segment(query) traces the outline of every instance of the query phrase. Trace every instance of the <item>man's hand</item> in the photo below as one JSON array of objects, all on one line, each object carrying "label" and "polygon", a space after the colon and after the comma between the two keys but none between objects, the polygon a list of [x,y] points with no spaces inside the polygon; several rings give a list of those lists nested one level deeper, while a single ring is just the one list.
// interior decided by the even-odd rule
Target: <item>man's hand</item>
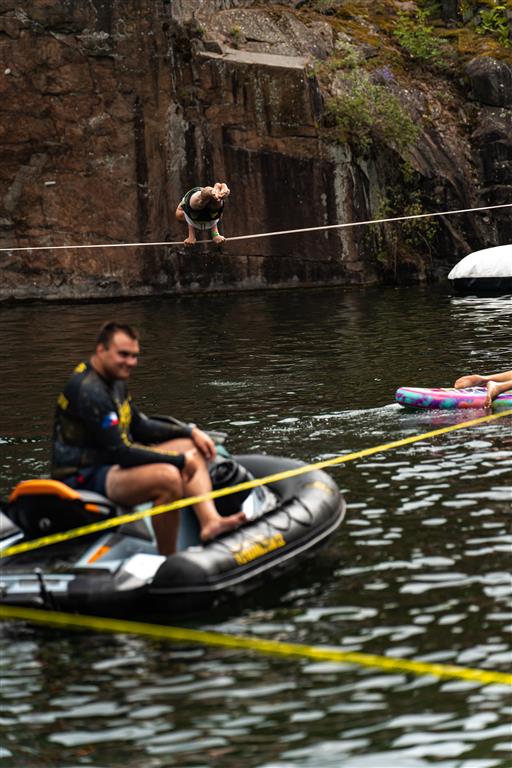
[{"label": "man's hand", "polygon": [[460,378],[455,381],[454,386],[455,388],[459,389],[478,386],[486,383],[486,379],[482,376],[478,375],[468,375]]},{"label": "man's hand", "polygon": [[197,427],[193,427],[191,434],[191,437],[196,447],[207,461],[216,457],[216,449],[214,441],[204,432]]},{"label": "man's hand", "polygon": [[185,461],[184,467],[181,471],[184,482],[189,482],[194,476],[198,468],[199,464],[199,460],[198,453],[196,449],[192,449],[184,453]]},{"label": "man's hand", "polygon": [[213,197],[218,201],[220,201],[226,198],[230,195],[230,190],[226,184],[217,182],[214,186],[212,192]]},{"label": "man's hand", "polygon": [[189,201],[192,208],[203,208],[209,201],[213,201],[219,203],[230,195],[230,190],[226,184],[218,182],[213,186],[205,186],[198,192],[194,193]]}]

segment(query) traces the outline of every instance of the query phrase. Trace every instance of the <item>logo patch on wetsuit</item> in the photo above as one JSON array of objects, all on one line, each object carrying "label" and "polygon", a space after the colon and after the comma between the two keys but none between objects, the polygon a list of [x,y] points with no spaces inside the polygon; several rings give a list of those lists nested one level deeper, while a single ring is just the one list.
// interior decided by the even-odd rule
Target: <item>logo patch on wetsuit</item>
[{"label": "logo patch on wetsuit", "polygon": [[68,400],[63,393],[61,393],[58,398],[57,402],[59,406],[62,410],[66,410],[67,409],[69,405],[69,401]]},{"label": "logo patch on wetsuit", "polygon": [[119,424],[119,420],[117,412],[111,412],[104,416],[101,422],[101,427],[104,429],[108,429]]}]

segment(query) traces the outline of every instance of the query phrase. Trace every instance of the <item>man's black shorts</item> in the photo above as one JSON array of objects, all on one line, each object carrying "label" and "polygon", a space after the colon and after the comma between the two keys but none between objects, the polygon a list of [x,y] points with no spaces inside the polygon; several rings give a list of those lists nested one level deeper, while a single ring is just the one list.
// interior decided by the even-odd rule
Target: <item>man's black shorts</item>
[{"label": "man's black shorts", "polygon": [[106,497],[106,476],[113,465],[100,465],[84,468],[78,473],[62,480],[63,482],[70,487],[78,491],[83,490],[93,491]]}]

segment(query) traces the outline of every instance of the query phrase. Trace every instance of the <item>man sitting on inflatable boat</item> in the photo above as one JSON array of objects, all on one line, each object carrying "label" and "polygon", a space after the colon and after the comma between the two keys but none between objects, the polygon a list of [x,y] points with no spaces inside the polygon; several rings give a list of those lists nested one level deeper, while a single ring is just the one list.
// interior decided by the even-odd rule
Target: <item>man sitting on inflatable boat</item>
[{"label": "man sitting on inflatable boat", "polygon": [[486,386],[487,392],[485,407],[490,407],[494,399],[500,394],[512,390],[512,371],[489,375],[481,375],[475,374],[463,376],[455,381],[454,388],[461,389],[471,387]]},{"label": "man sitting on inflatable boat", "polygon": [[[55,416],[53,441],[52,476],[73,488],[94,491],[125,507],[151,501],[158,505],[186,497],[208,493],[212,489],[207,463],[217,453],[212,439],[195,425],[181,426],[161,420],[148,418],[135,406],[129,394],[127,382],[138,361],[139,349],[139,332],[130,325],[108,322],[101,328],[90,362],[78,364],[58,399]],[[200,524],[202,541],[208,540],[237,527],[246,520],[243,512],[222,518],[218,513],[212,499],[195,504],[194,508]],[[154,517],[153,524],[160,552],[165,555],[175,552],[180,512],[169,512]]]}]

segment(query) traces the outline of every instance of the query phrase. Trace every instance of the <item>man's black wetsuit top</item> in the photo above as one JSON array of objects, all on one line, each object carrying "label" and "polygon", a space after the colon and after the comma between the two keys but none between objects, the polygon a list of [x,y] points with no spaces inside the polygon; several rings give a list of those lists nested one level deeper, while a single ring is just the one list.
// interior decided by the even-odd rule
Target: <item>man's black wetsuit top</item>
[{"label": "man's black wetsuit top", "polygon": [[126,382],[117,380],[108,381],[101,377],[89,363],[79,363],[58,399],[56,408],[53,439],[52,478],[65,479],[78,473],[84,468],[93,466],[118,464],[124,468],[154,463],[170,463],[182,470],[185,460],[183,454],[157,451],[147,446],[179,437],[191,437],[191,428],[149,418],[139,411],[131,400]]}]

